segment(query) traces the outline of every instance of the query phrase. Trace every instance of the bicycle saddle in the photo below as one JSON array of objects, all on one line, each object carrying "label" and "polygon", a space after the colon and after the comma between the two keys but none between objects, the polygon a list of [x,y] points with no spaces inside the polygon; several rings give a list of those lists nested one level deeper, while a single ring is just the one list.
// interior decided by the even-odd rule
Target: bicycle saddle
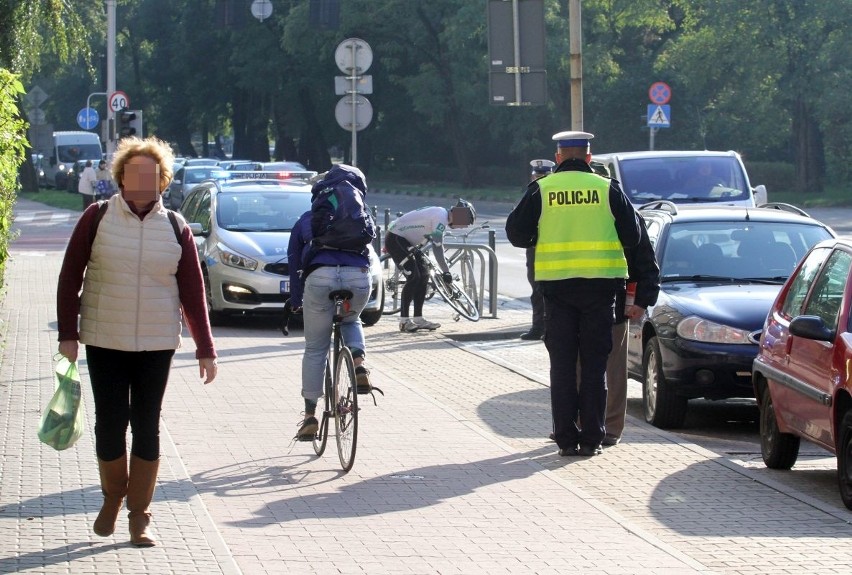
[{"label": "bicycle saddle", "polygon": [[346,300],[350,300],[354,295],[352,291],[344,289],[339,290],[335,290],[329,293],[329,299],[333,301],[339,299]]}]

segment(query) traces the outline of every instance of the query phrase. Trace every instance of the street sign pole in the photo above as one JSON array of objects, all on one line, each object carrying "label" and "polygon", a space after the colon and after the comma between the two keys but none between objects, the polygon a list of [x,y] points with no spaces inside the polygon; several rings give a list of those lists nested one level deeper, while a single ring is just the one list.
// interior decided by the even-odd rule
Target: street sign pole
[{"label": "street sign pole", "polygon": [[[343,128],[351,130],[350,164],[357,167],[357,131],[364,128],[370,123],[372,116],[372,108],[368,100],[359,94],[359,82],[362,78],[362,74],[369,68],[372,62],[372,50],[366,42],[357,38],[350,38],[340,43],[335,52],[335,59],[339,69],[346,74],[349,81],[348,92],[338,103],[335,113],[339,125]],[[365,91],[371,94],[372,86],[369,82],[369,92],[365,82]]]},{"label": "street sign pole", "polygon": [[357,82],[358,76],[356,64],[356,58],[357,42],[350,42],[349,45],[351,52],[351,60],[353,63],[353,68],[351,72],[351,85],[352,113],[351,136],[351,165],[357,168],[357,132],[356,128],[357,108],[357,100],[355,96],[357,92]]},{"label": "street sign pole", "polygon": [[[112,94],[116,92],[115,60],[116,24],[116,0],[106,0],[108,25],[107,42],[107,93]],[[115,112],[107,105],[106,119],[107,133],[105,137],[107,160],[110,165],[116,148],[114,136],[108,126],[114,126],[115,118]]]}]

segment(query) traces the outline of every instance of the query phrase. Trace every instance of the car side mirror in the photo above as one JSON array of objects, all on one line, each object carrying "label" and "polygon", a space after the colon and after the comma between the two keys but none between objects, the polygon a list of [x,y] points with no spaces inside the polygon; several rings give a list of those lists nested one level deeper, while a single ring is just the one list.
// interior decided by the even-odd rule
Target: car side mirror
[{"label": "car side mirror", "polygon": [[204,229],[201,223],[197,223],[193,222],[194,223],[188,223],[189,228],[193,236],[206,236],[207,234]]},{"label": "car side mirror", "polygon": [[172,184],[179,185],[181,185],[181,180],[175,179],[172,182]]},{"label": "car side mirror", "polygon": [[835,331],[826,327],[823,319],[817,316],[803,315],[792,319],[789,328],[792,335],[813,340],[831,342],[835,340]]},{"label": "car side mirror", "polygon": [[762,184],[754,187],[753,192],[756,205],[760,205],[768,202],[768,194],[766,186]]}]

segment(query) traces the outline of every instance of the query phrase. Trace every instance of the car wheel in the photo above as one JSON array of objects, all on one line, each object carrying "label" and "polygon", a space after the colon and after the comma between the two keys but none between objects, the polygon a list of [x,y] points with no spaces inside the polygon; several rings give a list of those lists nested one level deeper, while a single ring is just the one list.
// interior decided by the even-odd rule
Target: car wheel
[{"label": "car wheel", "polygon": [[792,434],[780,432],[770,391],[767,387],[764,392],[760,407],[760,437],[762,457],[766,466],[772,469],[790,469],[795,463],[798,455],[800,444],[800,438]]},{"label": "car wheel", "polygon": [[841,421],[839,433],[840,439],[837,448],[838,464],[838,475],[839,491],[844,504],[848,509],[852,509],[852,412],[847,412]]},{"label": "car wheel", "polygon": [[203,280],[205,291],[205,298],[209,321],[212,326],[217,326],[222,324],[224,319],[224,313],[213,309],[212,287],[207,270],[203,269]]},{"label": "car wheel", "polygon": [[664,429],[681,427],[685,419],[688,402],[687,398],[679,396],[675,393],[674,386],[667,381],[663,372],[659,343],[657,337],[652,337],[649,341],[644,353],[643,363],[644,369],[643,400],[643,408],[646,421],[656,427]]},{"label": "car wheel", "polygon": [[368,327],[376,324],[383,315],[384,299],[384,287],[382,282],[380,281],[378,299],[378,308],[375,310],[367,311],[363,311],[360,316],[360,319],[363,325]]}]

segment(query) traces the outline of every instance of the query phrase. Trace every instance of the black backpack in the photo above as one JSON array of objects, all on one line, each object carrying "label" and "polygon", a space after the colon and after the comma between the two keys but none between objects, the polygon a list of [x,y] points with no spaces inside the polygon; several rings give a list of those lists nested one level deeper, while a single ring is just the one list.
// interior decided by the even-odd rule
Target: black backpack
[{"label": "black backpack", "polygon": [[364,203],[364,193],[346,180],[337,182],[334,186],[319,190],[311,204],[311,219],[312,249],[332,249],[362,253],[376,237],[374,219]]}]

